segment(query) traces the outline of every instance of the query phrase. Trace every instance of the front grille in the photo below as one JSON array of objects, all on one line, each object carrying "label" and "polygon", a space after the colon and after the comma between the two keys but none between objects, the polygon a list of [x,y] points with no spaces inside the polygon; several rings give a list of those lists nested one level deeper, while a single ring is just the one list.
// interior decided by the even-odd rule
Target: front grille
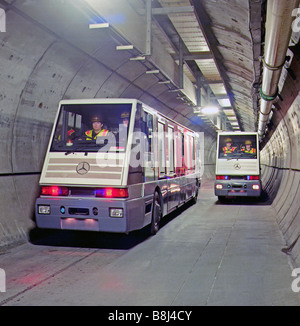
[{"label": "front grille", "polygon": [[69,215],[89,215],[89,209],[85,208],[70,208],[68,209]]}]

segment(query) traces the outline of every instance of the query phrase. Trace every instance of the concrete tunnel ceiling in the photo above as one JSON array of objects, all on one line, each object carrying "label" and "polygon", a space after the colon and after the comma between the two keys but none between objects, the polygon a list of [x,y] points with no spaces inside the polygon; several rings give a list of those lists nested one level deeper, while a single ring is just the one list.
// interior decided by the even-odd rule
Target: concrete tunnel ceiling
[{"label": "concrete tunnel ceiling", "polygon": [[[263,28],[265,21],[265,1],[248,0],[238,1],[221,1],[207,0],[198,1],[190,0],[125,0],[51,0],[19,0],[11,1],[1,0],[0,5],[6,12],[7,32],[0,35],[2,42],[2,51],[7,51],[7,58],[1,62],[4,77],[18,86],[9,97],[10,92],[2,94],[12,107],[12,111],[5,103],[3,111],[11,112],[17,110],[14,120],[25,114],[27,119],[36,119],[35,111],[42,112],[42,121],[48,125],[53,119],[58,101],[63,98],[124,97],[131,97],[139,99],[179,122],[197,131],[205,131],[213,135],[217,129],[256,131],[259,108],[259,88],[261,83]],[[211,102],[221,107],[221,113],[218,117],[204,116],[199,108]],[[109,22],[108,28],[95,29],[89,28],[91,23]],[[132,46],[128,49],[117,50],[120,46]],[[27,30],[26,36],[19,30]],[[149,71],[160,71],[151,75]]]},{"label": "concrete tunnel ceiling", "polygon": [[[151,1],[152,9],[151,30],[147,32],[147,1],[132,0],[128,1],[120,0],[79,0],[75,1],[65,0],[21,0],[9,1],[1,0],[0,5],[6,11],[7,33],[1,33],[2,51],[6,51],[6,56],[1,61],[1,74],[6,84],[2,90],[3,112],[17,121],[25,119],[31,125],[35,119],[46,124],[46,129],[49,129],[54,117],[58,101],[63,98],[130,97],[139,99],[179,122],[197,131],[205,131],[213,134],[219,128],[233,130],[255,130],[257,122],[258,100],[258,89],[252,86],[259,84],[261,69],[259,58],[261,54],[261,1],[233,1],[218,1],[218,7],[214,1],[194,1],[182,0],[178,1],[156,0]],[[212,101],[222,107],[221,121],[202,115],[198,110],[199,105],[206,103]],[[111,24],[107,29],[89,29],[89,24],[107,21]],[[119,45],[134,45],[132,50],[116,50]],[[160,70],[158,74],[146,73],[154,70]],[[151,43],[147,42],[148,33],[151,33]],[[145,60],[133,60],[143,55]]]}]

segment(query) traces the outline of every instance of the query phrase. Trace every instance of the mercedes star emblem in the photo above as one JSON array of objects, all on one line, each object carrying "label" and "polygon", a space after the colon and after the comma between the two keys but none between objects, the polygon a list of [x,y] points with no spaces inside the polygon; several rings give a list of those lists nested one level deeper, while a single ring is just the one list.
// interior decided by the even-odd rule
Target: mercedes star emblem
[{"label": "mercedes star emblem", "polygon": [[235,163],[237,164],[234,164],[234,168],[238,170],[242,167],[241,166],[239,163]]},{"label": "mercedes star emblem", "polygon": [[82,162],[78,164],[76,168],[76,172],[81,175],[83,175],[87,173],[90,169],[90,167],[89,163],[85,162]]}]

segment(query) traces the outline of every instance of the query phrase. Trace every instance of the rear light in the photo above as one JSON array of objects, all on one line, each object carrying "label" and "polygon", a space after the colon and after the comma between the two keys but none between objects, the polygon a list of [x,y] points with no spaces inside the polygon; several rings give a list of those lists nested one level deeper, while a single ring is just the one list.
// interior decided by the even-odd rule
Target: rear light
[{"label": "rear light", "polygon": [[128,189],[126,188],[100,188],[102,189],[97,189],[95,192],[96,197],[109,198],[128,198]]},{"label": "rear light", "polygon": [[68,192],[69,193],[68,187],[52,186],[42,186],[41,191],[41,195],[54,196],[68,196]]},{"label": "rear light", "polygon": [[248,175],[243,178],[246,180],[259,180],[259,175]]},{"label": "rear light", "polygon": [[230,180],[231,179],[230,176],[226,175],[217,175],[216,178],[216,180]]}]

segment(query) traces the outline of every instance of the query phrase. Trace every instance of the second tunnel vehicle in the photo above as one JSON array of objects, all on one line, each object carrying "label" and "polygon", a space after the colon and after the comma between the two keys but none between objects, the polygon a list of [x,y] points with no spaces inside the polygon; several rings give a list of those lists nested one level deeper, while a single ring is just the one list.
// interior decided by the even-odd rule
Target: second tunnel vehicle
[{"label": "second tunnel vehicle", "polygon": [[219,200],[222,200],[226,197],[244,196],[251,197],[259,197],[261,193],[260,164],[258,134],[255,132],[219,132],[217,142],[216,165],[215,196],[218,196]]},{"label": "second tunnel vehicle", "polygon": [[139,101],[134,99],[93,99],[89,100],[64,100],[60,102],[40,180],[41,194],[36,201],[36,219],[38,228],[47,228],[99,231],[128,233],[150,224],[152,235],[157,232],[162,217],[191,199],[196,200],[201,181],[200,174],[200,138],[198,134],[173,121]]}]

